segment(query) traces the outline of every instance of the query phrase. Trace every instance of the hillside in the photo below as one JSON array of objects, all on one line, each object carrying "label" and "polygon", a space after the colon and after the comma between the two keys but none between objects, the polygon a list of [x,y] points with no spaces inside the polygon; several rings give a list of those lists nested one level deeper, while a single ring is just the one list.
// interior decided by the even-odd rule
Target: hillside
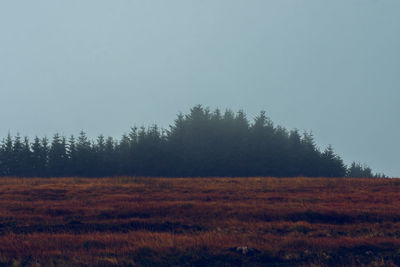
[{"label": "hillside", "polygon": [[8,178],[0,179],[0,265],[9,266],[119,266],[184,266],[189,264],[193,266],[217,265],[222,266],[263,266],[267,263],[282,266],[298,266],[314,264],[318,266],[336,265],[347,266],[378,265],[394,266],[400,264],[400,181],[395,179],[301,178],[184,178],[126,178],[64,178],[30,179]]}]

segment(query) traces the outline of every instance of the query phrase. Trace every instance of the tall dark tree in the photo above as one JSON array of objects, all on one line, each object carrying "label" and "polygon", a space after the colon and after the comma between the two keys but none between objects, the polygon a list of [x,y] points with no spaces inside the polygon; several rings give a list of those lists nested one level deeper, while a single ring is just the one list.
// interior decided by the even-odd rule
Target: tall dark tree
[{"label": "tall dark tree", "polygon": [[26,175],[25,170],[26,167],[27,169],[27,166],[25,166],[25,157],[26,159],[24,148],[24,144],[22,139],[18,132],[16,136],[14,139],[11,156],[12,162],[11,168],[13,175],[20,176],[24,176]]},{"label": "tall dark tree", "polygon": [[118,163],[116,154],[116,142],[112,137],[108,137],[105,141],[105,145],[103,157],[103,168],[104,172],[101,176],[112,176],[117,175],[117,163]]},{"label": "tall dark tree", "polygon": [[48,164],[49,174],[53,176],[65,176],[67,171],[68,161],[66,142],[66,141],[65,137],[61,136],[57,133],[53,136],[53,137],[49,151],[49,155]]},{"label": "tall dark tree", "polygon": [[301,141],[302,146],[301,151],[301,164],[303,171],[303,175],[311,177],[320,176],[320,171],[319,173],[318,169],[321,159],[321,154],[317,148],[314,139],[313,135],[310,131],[309,133],[305,132],[304,131],[303,136],[303,137]]},{"label": "tall dark tree", "polygon": [[93,176],[94,170],[96,165],[95,162],[94,152],[90,141],[87,136],[87,134],[83,131],[82,130],[79,134],[78,139],[76,145],[76,164],[75,168],[77,175],[84,176]]},{"label": "tall dark tree", "polygon": [[21,158],[22,166],[21,171],[22,175],[28,177],[33,175],[33,161],[30,141],[29,141],[28,137],[24,137],[23,144],[22,142]]},{"label": "tall dark tree", "polygon": [[32,176],[42,177],[47,176],[48,170],[47,171],[48,165],[48,154],[49,150],[48,146],[48,142],[47,138],[40,139],[40,138],[36,136],[33,143],[31,147],[32,151]]},{"label": "tall dark tree", "polygon": [[4,177],[5,176],[15,175],[14,163],[13,146],[13,140],[10,133],[8,133],[7,138],[3,140],[1,147],[1,155],[0,159],[1,163],[1,173]]},{"label": "tall dark tree", "polygon": [[322,160],[323,160],[321,165],[323,169],[322,169],[321,173],[323,173],[323,176],[334,177],[344,177],[346,174],[346,167],[342,160],[339,156],[335,154],[331,145],[329,145],[322,154]]},{"label": "tall dark tree", "polygon": [[79,173],[77,169],[78,163],[78,157],[77,153],[76,140],[74,135],[71,135],[68,140],[67,150],[68,166],[67,174],[70,176],[74,176],[79,175]]}]

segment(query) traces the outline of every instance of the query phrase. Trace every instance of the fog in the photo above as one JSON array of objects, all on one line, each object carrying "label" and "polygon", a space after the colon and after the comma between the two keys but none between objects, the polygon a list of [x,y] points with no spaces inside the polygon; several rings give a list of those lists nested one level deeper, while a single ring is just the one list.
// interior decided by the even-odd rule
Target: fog
[{"label": "fog", "polygon": [[168,128],[180,111],[185,113],[196,104],[223,109],[244,110],[251,119],[264,109],[274,122],[290,129],[294,128],[313,132],[318,145],[323,148],[331,144],[347,164],[354,160],[370,165],[374,171],[383,172],[390,176],[400,176],[400,167],[398,163],[400,98],[400,0],[340,0],[332,1],[310,0],[253,0],[249,1],[225,0],[156,0],[144,1],[122,0],[16,1],[0,1],[0,138],[10,134],[50,136],[56,132],[67,135],[76,134],[82,129],[94,137],[99,134],[110,135],[118,138],[132,126],[150,125],[155,123]]}]

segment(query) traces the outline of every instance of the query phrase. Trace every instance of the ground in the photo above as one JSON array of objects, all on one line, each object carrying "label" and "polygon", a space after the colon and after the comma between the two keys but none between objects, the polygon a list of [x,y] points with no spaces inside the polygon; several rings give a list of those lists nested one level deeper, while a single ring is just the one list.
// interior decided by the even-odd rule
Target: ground
[{"label": "ground", "polygon": [[396,266],[400,265],[400,180],[396,179],[301,178],[169,178],[122,177],[112,178],[0,178],[0,266]]}]

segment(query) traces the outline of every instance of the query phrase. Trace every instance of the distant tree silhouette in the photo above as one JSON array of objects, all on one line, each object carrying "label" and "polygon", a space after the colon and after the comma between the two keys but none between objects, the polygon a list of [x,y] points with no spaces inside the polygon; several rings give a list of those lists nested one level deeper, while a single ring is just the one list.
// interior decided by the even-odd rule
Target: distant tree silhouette
[{"label": "distant tree silhouette", "polygon": [[353,161],[347,170],[346,176],[348,177],[357,178],[386,178],[386,175],[380,173],[374,174],[373,173],[371,168],[364,164],[363,165],[359,163],[354,162]]},{"label": "distant tree silhouette", "polygon": [[20,154],[22,168],[21,169],[21,176],[27,176],[25,177],[32,176],[33,170],[33,157],[31,149],[31,145],[29,140],[28,137],[24,137],[22,144],[21,155]]},{"label": "distant tree silhouette", "polygon": [[78,160],[79,158],[77,150],[76,139],[74,135],[71,135],[68,140],[67,150],[68,160],[68,169],[66,173],[68,176],[72,176],[79,175],[77,168],[79,165]]},{"label": "distant tree silhouette", "polygon": [[83,176],[93,176],[96,164],[95,165],[94,149],[90,141],[87,136],[87,134],[83,131],[82,130],[79,134],[76,145],[76,163],[75,167],[76,175]]},{"label": "distant tree silhouette", "polygon": [[106,140],[104,155],[104,160],[105,164],[104,166],[105,170],[105,174],[106,176],[110,176],[115,175],[115,171],[117,168],[117,160],[115,155],[116,155],[116,143],[112,137],[108,137]]},{"label": "distant tree silhouette", "polygon": [[13,139],[9,133],[0,146],[0,176],[112,176],[121,175],[154,176],[270,176],[282,177],[286,176],[369,177],[384,177],[384,174],[373,174],[369,167],[354,163],[347,169],[343,161],[330,146],[321,152],[316,146],[312,133],[306,132],[301,135],[297,129],[289,131],[280,126],[276,126],[263,110],[251,123],[243,111],[234,112],[228,109],[223,112],[218,109],[213,110],[197,105],[192,108],[188,114],[178,114],[173,124],[166,130],[154,125],[150,127],[134,127],[119,140],[101,135],[94,141],[89,140],[85,132],[81,131],[76,139],[73,135],[66,141],[65,137],[58,134],[54,135],[49,145],[49,139],[36,137],[31,144],[27,137],[22,139],[18,133]]},{"label": "distant tree silhouette", "polygon": [[62,176],[66,174],[66,169],[68,166],[68,161],[67,152],[66,141],[65,137],[63,137],[56,133],[53,137],[49,151],[48,167],[49,173],[53,176]]},{"label": "distant tree silhouette", "polygon": [[31,176],[37,176],[42,177],[47,176],[48,160],[48,154],[49,150],[48,146],[48,142],[47,138],[40,139],[40,138],[36,136],[32,145],[32,172]]},{"label": "distant tree silhouette", "polygon": [[6,139],[2,142],[0,158],[1,166],[1,174],[5,176],[11,176],[16,175],[15,168],[14,157],[13,144],[13,140],[9,132]]},{"label": "distant tree silhouette", "polygon": [[343,162],[343,161],[339,156],[335,154],[331,145],[329,145],[322,154],[322,157],[323,161],[321,166],[323,167],[321,171],[322,172],[324,176],[333,177],[341,177],[345,176],[346,172],[346,167]]}]

